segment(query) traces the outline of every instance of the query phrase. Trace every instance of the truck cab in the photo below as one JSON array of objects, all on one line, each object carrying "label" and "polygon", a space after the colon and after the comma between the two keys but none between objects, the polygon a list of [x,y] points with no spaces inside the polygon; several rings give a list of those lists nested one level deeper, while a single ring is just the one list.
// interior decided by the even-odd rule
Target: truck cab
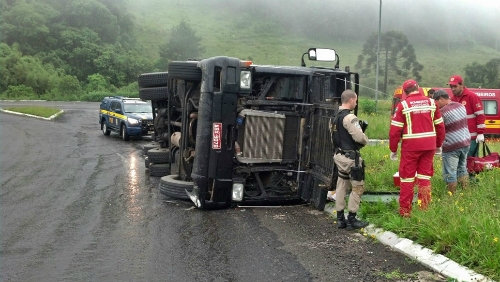
[{"label": "truck cab", "polygon": [[[358,92],[359,74],[339,69],[338,54],[332,49],[310,48],[302,57],[301,66],[281,66],[255,65],[251,62],[231,57],[219,56],[197,61],[176,61],[170,63],[164,78],[168,77],[167,85],[140,90],[140,95],[151,99],[155,123],[155,138],[169,153],[170,175],[162,178],[166,183],[166,189],[184,187],[189,198],[198,208],[207,209],[225,208],[235,204],[242,205],[296,204],[304,202],[311,203],[320,210],[324,208],[327,191],[335,189],[336,176],[334,172],[333,147],[329,125],[332,118],[339,109],[341,93],[348,88]],[[331,61],[332,67],[306,67],[304,56],[311,61]],[[153,81],[145,78],[154,74],[143,74],[139,81]]]}]

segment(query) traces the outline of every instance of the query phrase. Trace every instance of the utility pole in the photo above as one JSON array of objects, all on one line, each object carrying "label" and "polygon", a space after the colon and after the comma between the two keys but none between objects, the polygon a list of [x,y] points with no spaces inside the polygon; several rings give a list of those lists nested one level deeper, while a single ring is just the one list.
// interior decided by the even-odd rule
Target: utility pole
[{"label": "utility pole", "polygon": [[379,27],[377,45],[377,54],[376,73],[376,82],[375,105],[375,112],[377,112],[378,96],[378,91],[379,71],[379,61],[380,53],[379,55],[380,49],[380,45],[381,25],[381,14],[382,4],[382,0],[378,0],[380,1],[379,14]]}]

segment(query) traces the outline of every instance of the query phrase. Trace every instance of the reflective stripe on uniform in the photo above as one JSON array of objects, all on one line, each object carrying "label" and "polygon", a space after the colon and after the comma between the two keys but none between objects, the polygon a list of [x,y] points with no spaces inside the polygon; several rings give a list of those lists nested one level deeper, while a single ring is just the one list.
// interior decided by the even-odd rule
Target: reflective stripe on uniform
[{"label": "reflective stripe on uniform", "polygon": [[421,174],[417,174],[417,178],[426,180],[430,180],[431,178],[431,176]]},{"label": "reflective stripe on uniform", "polygon": [[441,118],[434,120],[434,124],[438,124],[444,122],[443,118],[441,116]]},{"label": "reflective stripe on uniform", "polygon": [[403,139],[412,139],[416,138],[431,137],[436,136],[436,133],[434,132],[425,132],[427,133],[410,134],[403,134]]},{"label": "reflective stripe on uniform", "polygon": [[404,123],[402,122],[400,122],[393,120],[391,121],[391,125],[393,125],[397,127],[403,127],[404,125]]},{"label": "reflective stripe on uniform", "polygon": [[[433,125],[433,131],[429,132],[416,133],[416,134],[413,133],[411,113],[417,111],[431,111],[431,120],[434,120],[434,116],[436,109],[435,103],[432,99],[428,101],[432,104],[428,106],[419,106],[410,108],[406,100],[401,103],[403,107],[402,113],[405,115],[407,126],[407,133],[402,135],[402,139],[410,139],[436,136],[435,128]],[[433,124],[438,124],[443,122],[442,118],[436,120]]]},{"label": "reflective stripe on uniform", "polygon": [[405,183],[410,183],[414,182],[415,178],[414,177],[412,178],[400,178],[400,182]]}]

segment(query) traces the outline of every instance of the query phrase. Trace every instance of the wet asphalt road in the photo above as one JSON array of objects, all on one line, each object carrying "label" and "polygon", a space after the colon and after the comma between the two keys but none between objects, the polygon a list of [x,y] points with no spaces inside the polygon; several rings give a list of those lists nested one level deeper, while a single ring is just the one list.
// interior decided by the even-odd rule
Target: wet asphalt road
[{"label": "wet asphalt road", "polygon": [[[444,281],[421,265],[357,233],[337,229],[332,218],[307,206],[263,208],[238,208],[216,211],[203,211],[194,209],[191,203],[165,197],[157,190],[159,178],[148,176],[141,147],[150,141],[134,139],[124,143],[116,133],[104,137],[98,123],[98,103],[73,103],[39,102],[43,105],[61,108],[66,112],[54,122],[0,112],[0,203],[1,219],[0,281]],[[0,107],[35,102],[0,102]]]}]

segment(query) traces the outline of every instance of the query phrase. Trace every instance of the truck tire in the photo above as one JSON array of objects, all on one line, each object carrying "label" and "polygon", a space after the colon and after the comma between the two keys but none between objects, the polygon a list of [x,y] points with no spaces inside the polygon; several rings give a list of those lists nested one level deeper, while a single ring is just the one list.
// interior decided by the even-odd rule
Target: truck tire
[{"label": "truck tire", "polygon": [[185,190],[192,191],[194,184],[193,182],[182,181],[178,179],[178,175],[168,175],[161,178],[159,188],[160,192],[164,195],[174,198],[186,200],[190,200]]},{"label": "truck tire", "polygon": [[138,80],[138,84],[140,88],[157,87],[163,86],[167,86],[168,78],[168,73],[166,72],[155,72],[151,73],[146,73],[139,75]]},{"label": "truck tire", "polygon": [[172,78],[186,80],[197,81],[201,81],[202,77],[202,73],[201,68],[197,67],[198,61],[174,61],[169,64],[168,69],[169,77]]},{"label": "truck tire", "polygon": [[170,150],[167,148],[153,148],[155,149],[150,149],[147,153],[148,158],[150,162],[159,164],[162,163],[170,163]]},{"label": "truck tire", "polygon": [[161,87],[145,88],[140,88],[139,91],[139,95],[140,99],[145,100],[157,101],[158,100],[167,100],[169,96],[168,93],[168,89],[165,85]]},{"label": "truck tire", "polygon": [[161,146],[158,143],[154,142],[151,143],[143,145],[143,153],[146,154],[147,154],[148,151],[152,149],[158,148]]},{"label": "truck tire", "polygon": [[152,176],[160,177],[165,176],[170,174],[170,165],[165,163],[166,164],[159,164],[152,162],[150,162],[149,165],[149,175]]}]

